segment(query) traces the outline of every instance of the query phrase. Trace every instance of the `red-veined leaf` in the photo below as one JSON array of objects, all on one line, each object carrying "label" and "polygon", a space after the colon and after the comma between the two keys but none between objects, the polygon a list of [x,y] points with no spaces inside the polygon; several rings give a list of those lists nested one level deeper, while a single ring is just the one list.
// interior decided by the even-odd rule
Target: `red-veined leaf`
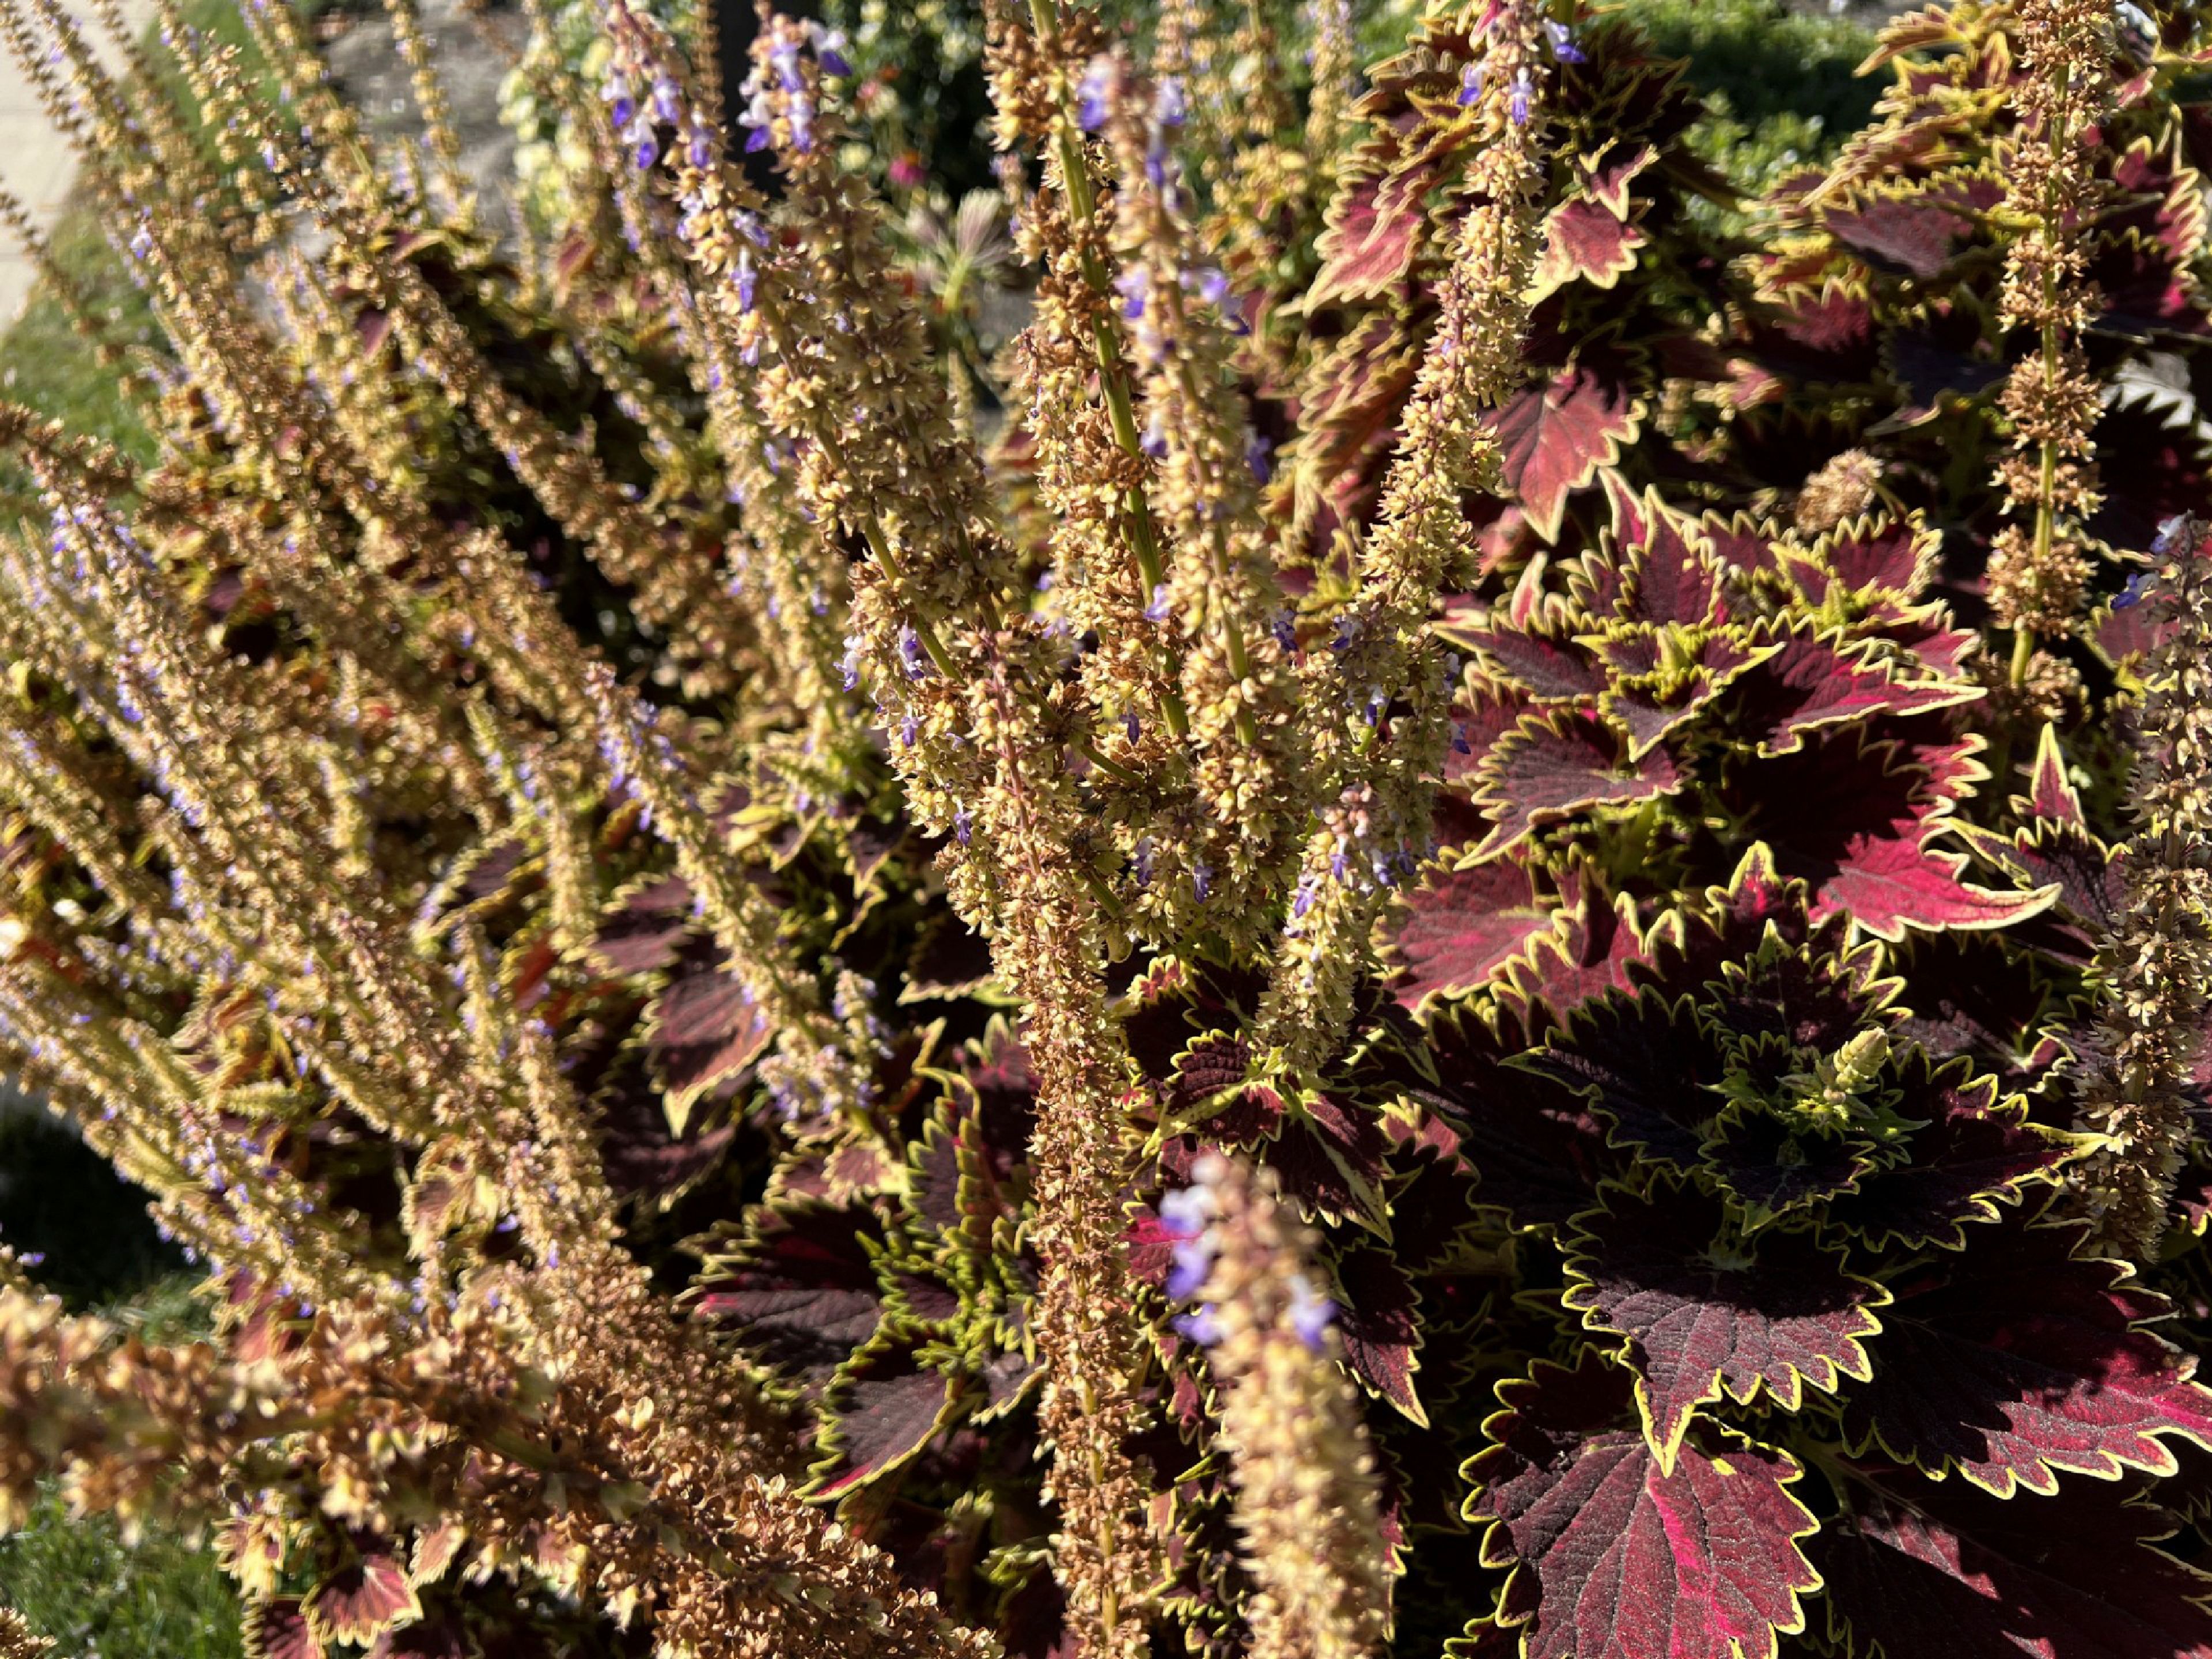
[{"label": "red-veined leaf", "polygon": [[1578,1218],[1575,1234],[1565,1242],[1569,1284],[1564,1304],[1583,1314],[1585,1328],[1624,1338],[1621,1358],[1636,1376],[1636,1395],[1646,1436],[1663,1473],[1672,1472],[1696,1407],[1724,1396],[1748,1405],[1763,1389],[1784,1409],[1797,1409],[1803,1383],[1832,1393],[1840,1375],[1863,1378],[1870,1373],[1863,1340],[1881,1328],[1871,1310],[1888,1300],[1881,1286],[1845,1271],[1844,1258],[1805,1231],[1770,1229],[1733,1241],[1726,1206],[1701,1189],[1660,1180],[1644,1197],[1615,1188],[1601,1195],[1601,1207]]},{"label": "red-veined leaf", "polygon": [[1801,1471],[1787,1455],[1718,1432],[1686,1443],[1672,1472],[1665,1472],[1634,1425],[1629,1377],[1586,1349],[1575,1371],[1539,1361],[1530,1378],[1499,1386],[1503,1411],[1484,1425],[1494,1444],[1470,1462],[1467,1474],[1480,1489],[1468,1506],[1469,1518],[1493,1522],[1484,1541],[1484,1564],[1514,1569],[1499,1601],[1498,1623],[1522,1626],[1525,1659],[1772,1659],[1776,1633],[1803,1628],[1801,1597],[1820,1582],[1796,1541],[1815,1530],[1815,1520],[1788,1490]]},{"label": "red-veined leaf", "polygon": [[1522,390],[1486,418],[1498,436],[1504,477],[1536,532],[1547,543],[1557,540],[1568,495],[1589,484],[1601,467],[1612,465],[1640,428],[1646,404],[1635,393],[1624,362],[1589,358],[1565,368],[1550,379]]},{"label": "red-veined leaf", "polygon": [[1656,750],[1632,761],[1626,740],[1602,722],[1590,717],[1560,710],[1549,715],[1530,714],[1499,741],[1483,766],[1476,799],[1495,826],[1476,855],[1492,857],[1523,839],[1540,826],[1591,808],[1626,805],[1671,793],[1680,786],[1680,777],[1665,752]]}]

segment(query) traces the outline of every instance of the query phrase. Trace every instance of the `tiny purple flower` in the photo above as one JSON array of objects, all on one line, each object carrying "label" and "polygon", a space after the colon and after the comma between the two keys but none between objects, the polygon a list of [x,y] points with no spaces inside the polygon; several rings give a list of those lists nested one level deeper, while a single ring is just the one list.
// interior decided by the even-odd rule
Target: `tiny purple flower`
[{"label": "tiny purple flower", "polygon": [[1134,711],[1125,712],[1123,721],[1126,741],[1133,745],[1139,741],[1141,734],[1141,723],[1139,716]]},{"label": "tiny purple flower", "polygon": [[1170,618],[1171,608],[1169,584],[1163,582],[1155,586],[1144,614],[1146,620],[1155,623],[1165,623]]},{"label": "tiny purple flower", "polygon": [[1563,22],[1547,20],[1545,26],[1550,48],[1555,58],[1562,64],[1580,64],[1587,62],[1586,54],[1573,41],[1570,27]]},{"label": "tiny purple flower", "polygon": [[688,142],[687,157],[693,169],[704,172],[711,166],[713,152],[711,133],[703,125],[693,129]]},{"label": "tiny purple flower", "polygon": [[912,625],[902,625],[898,640],[898,647],[908,678],[921,679],[928,673],[930,666],[926,649]]},{"label": "tiny purple flower", "polygon": [[1110,58],[1103,56],[1094,58],[1087,67],[1077,89],[1079,125],[1084,131],[1094,133],[1101,131],[1110,117],[1110,96],[1114,77],[1114,65]]},{"label": "tiny purple flower", "polygon": [[1151,415],[1145,432],[1140,440],[1140,447],[1145,454],[1156,460],[1165,459],[1170,449],[1162,412],[1155,409]]},{"label": "tiny purple flower", "polygon": [[655,80],[653,88],[653,106],[656,118],[665,125],[676,125],[680,121],[682,112],[679,88],[672,78],[664,75]]},{"label": "tiny purple flower", "polygon": [[1302,879],[1293,899],[1291,913],[1294,919],[1303,919],[1308,913],[1317,895],[1318,888],[1315,878],[1310,875]]},{"label": "tiny purple flower", "polygon": [[1188,116],[1188,102],[1182,82],[1179,76],[1169,76],[1161,80],[1156,91],[1153,114],[1155,121],[1163,127],[1178,127],[1183,124]]},{"label": "tiny purple flower", "polygon": [[659,159],[659,152],[656,143],[652,138],[647,138],[637,144],[634,153],[634,158],[637,169],[641,172],[650,171]]},{"label": "tiny purple flower", "polygon": [[776,40],[769,52],[769,61],[776,71],[780,86],[787,92],[796,93],[803,89],[804,82],[799,72],[799,46],[795,39],[787,36]]},{"label": "tiny purple flower", "polygon": [[856,690],[860,684],[862,642],[858,635],[848,635],[846,641],[846,651],[839,664],[842,678],[843,689],[848,691]]},{"label": "tiny purple flower", "polygon": [[1327,1330],[1334,1319],[1336,1311],[1332,1301],[1318,1293],[1304,1274],[1293,1274],[1290,1282],[1291,1301],[1288,1311],[1292,1331],[1310,1350],[1321,1352]]},{"label": "tiny purple flower", "polygon": [[1114,287],[1123,301],[1122,313],[1126,320],[1136,320],[1145,314],[1150,288],[1150,275],[1142,266],[1133,266],[1121,271],[1115,279]]},{"label": "tiny purple flower", "polygon": [[1210,898],[1212,884],[1212,873],[1210,865],[1200,860],[1193,866],[1193,883],[1195,899],[1202,904]]},{"label": "tiny purple flower", "polygon": [[832,28],[817,32],[815,40],[817,59],[824,73],[834,76],[848,77],[853,74],[852,65],[844,54],[848,41],[842,31]]},{"label": "tiny purple flower", "polygon": [[1255,483],[1264,485],[1271,481],[1273,471],[1273,453],[1274,447],[1273,440],[1258,433],[1249,433],[1247,438],[1245,457],[1248,466]]},{"label": "tiny purple flower", "polygon": [[963,847],[969,844],[973,828],[973,817],[969,809],[963,807],[957,811],[954,818],[954,830],[957,842]]},{"label": "tiny purple flower", "polygon": [[1472,106],[1481,99],[1486,72],[1486,64],[1480,60],[1468,64],[1463,69],[1456,103],[1461,107]]},{"label": "tiny purple flower", "polygon": [[917,716],[908,713],[903,719],[901,726],[901,738],[903,747],[910,750],[917,744],[920,731],[920,725]]},{"label": "tiny purple flower", "polygon": [[1534,89],[1529,70],[1524,66],[1516,71],[1510,98],[1510,116],[1515,125],[1525,125],[1530,118]]},{"label": "tiny purple flower", "polygon": [[1173,1324],[1179,1334],[1200,1346],[1210,1346],[1219,1341],[1224,1334],[1212,1306],[1208,1304],[1195,1312],[1178,1316]]},{"label": "tiny purple flower", "polygon": [[757,300],[757,275],[749,250],[740,248],[734,274],[740,315],[751,313]]},{"label": "tiny purple flower", "polygon": [[1139,887],[1148,887],[1153,878],[1156,852],[1156,844],[1152,837],[1146,836],[1139,841],[1135,848],[1132,871]]},{"label": "tiny purple flower", "polygon": [[625,94],[615,100],[609,112],[617,130],[627,129],[633,124],[636,112],[635,101]]},{"label": "tiny purple flower", "polygon": [[1271,634],[1281,649],[1286,653],[1295,653],[1297,648],[1297,639],[1294,620],[1287,611],[1279,611],[1270,623]]},{"label": "tiny purple flower", "polygon": [[2112,610],[2118,611],[2133,608],[2143,601],[2148,595],[2154,584],[2153,573],[2139,572],[2131,577],[2123,590],[2112,602]]}]

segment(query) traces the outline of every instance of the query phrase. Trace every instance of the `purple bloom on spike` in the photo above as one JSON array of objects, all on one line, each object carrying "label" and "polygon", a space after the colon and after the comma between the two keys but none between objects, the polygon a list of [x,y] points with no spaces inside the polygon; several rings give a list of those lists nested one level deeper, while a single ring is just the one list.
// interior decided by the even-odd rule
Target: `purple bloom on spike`
[{"label": "purple bloom on spike", "polygon": [[1136,320],[1145,314],[1150,286],[1149,274],[1142,266],[1133,266],[1121,271],[1115,279],[1114,287],[1123,301],[1122,313],[1126,319]]},{"label": "purple bloom on spike", "polygon": [[634,153],[635,164],[640,172],[650,171],[659,158],[658,146],[653,139],[647,138],[638,143]]},{"label": "purple bloom on spike", "polygon": [[1152,414],[1139,444],[1144,453],[1154,459],[1164,459],[1168,453],[1169,446],[1162,413],[1156,410]]},{"label": "purple bloom on spike", "polygon": [[134,258],[143,260],[152,250],[154,243],[150,228],[143,225],[136,234],[130,243],[130,250]]},{"label": "purple bloom on spike", "polygon": [[1171,1237],[1180,1239],[1195,1238],[1202,1232],[1214,1213],[1215,1201],[1212,1190],[1200,1184],[1163,1194],[1158,1211]]},{"label": "purple bloom on spike", "polygon": [[2131,577],[2123,590],[2112,602],[2112,610],[2118,611],[2133,608],[2148,597],[2154,584],[2153,573],[2139,572]]},{"label": "purple bloom on spike", "polygon": [[902,625],[897,645],[908,678],[916,680],[924,678],[930,671],[927,651],[912,625]]},{"label": "purple bloom on spike", "polygon": [[1164,581],[1155,586],[1144,614],[1146,620],[1155,623],[1165,623],[1171,615],[1169,586]]},{"label": "purple bloom on spike", "polygon": [[1211,1346],[1221,1340],[1223,1334],[1213,1310],[1210,1304],[1193,1313],[1178,1316],[1173,1323],[1178,1333],[1200,1346]]},{"label": "purple bloom on spike", "polygon": [[954,829],[956,839],[959,844],[964,847],[969,844],[973,824],[972,814],[963,806],[957,811],[954,818]]},{"label": "purple bloom on spike", "polygon": [[626,129],[631,125],[636,112],[636,106],[634,100],[625,95],[616,100],[611,106],[610,113],[614,125],[618,131]]},{"label": "purple bloom on spike", "polygon": [[1317,1352],[1322,1350],[1327,1330],[1334,1319],[1336,1310],[1329,1299],[1320,1295],[1303,1274],[1293,1274],[1290,1281],[1291,1302],[1288,1312],[1291,1329],[1308,1348]]},{"label": "purple bloom on spike", "polygon": [[811,102],[803,94],[793,95],[787,113],[793,149],[803,154],[811,152],[812,146],[811,128],[814,113]]},{"label": "purple bloom on spike", "polygon": [[1294,896],[1291,910],[1292,919],[1302,919],[1309,913],[1318,890],[1314,877],[1307,876],[1302,879]]},{"label": "purple bloom on spike", "polygon": [[1172,1263],[1164,1287],[1170,1300],[1185,1301],[1202,1289],[1211,1271],[1213,1251],[1201,1235],[1176,1243],[1172,1251]]},{"label": "purple bloom on spike", "polygon": [[740,314],[750,313],[754,307],[757,295],[757,275],[749,250],[740,249],[734,273]]},{"label": "purple bloom on spike", "polygon": [[1486,76],[1486,66],[1481,61],[1468,64],[1462,71],[1460,88],[1455,102],[1462,107],[1471,106],[1479,101],[1482,94]]},{"label": "purple bloom on spike", "polygon": [[688,142],[687,159],[693,168],[701,171],[706,171],[711,164],[713,153],[711,133],[705,126],[695,127]]},{"label": "purple bloom on spike", "polygon": [[1586,54],[1573,42],[1570,27],[1566,23],[1547,20],[1545,26],[1550,48],[1556,59],[1563,64],[1580,64],[1587,62]]},{"label": "purple bloom on spike", "polygon": [[1085,132],[1098,132],[1110,118],[1110,96],[1115,68],[1110,59],[1103,56],[1091,60],[1077,88],[1078,124]]},{"label": "purple bloom on spike", "polygon": [[910,750],[917,744],[920,732],[920,725],[917,716],[908,713],[903,719],[901,726],[901,738],[903,747]]},{"label": "purple bloom on spike", "polygon": [[1153,878],[1156,846],[1153,837],[1146,836],[1139,841],[1135,848],[1133,866],[1134,878],[1140,887],[1148,887]]},{"label": "purple bloom on spike", "polygon": [[2162,556],[2172,552],[2187,522],[2185,515],[2175,515],[2162,522],[2150,550]]},{"label": "purple bloom on spike", "polygon": [[1126,740],[1132,744],[1139,743],[1141,733],[1141,725],[1139,718],[1133,711],[1125,713],[1123,723]]},{"label": "purple bloom on spike", "polygon": [[861,641],[857,635],[848,635],[846,641],[846,652],[840,663],[844,690],[850,691],[857,690],[860,685]]},{"label": "purple bloom on spike", "polygon": [[1525,66],[1516,71],[1510,94],[1509,109],[1511,120],[1517,125],[1525,125],[1530,118],[1533,96],[1533,85],[1529,71]]},{"label": "purple bloom on spike", "polygon": [[1455,722],[1452,728],[1452,748],[1454,752],[1464,756],[1472,756],[1473,749],[1465,724],[1462,722]]},{"label": "purple bloom on spike", "polygon": [[1274,446],[1272,440],[1258,433],[1248,433],[1245,456],[1248,466],[1255,482],[1263,485],[1271,480],[1273,474],[1273,452]]},{"label": "purple bloom on spike", "polygon": [[1294,653],[1297,647],[1297,640],[1294,621],[1288,611],[1276,612],[1270,624],[1271,635],[1285,653]]},{"label": "purple bloom on spike", "polygon": [[656,118],[664,124],[675,125],[681,119],[681,107],[679,89],[672,77],[662,76],[655,80],[653,89],[653,105]]},{"label": "purple bloom on spike", "polygon": [[770,136],[765,127],[755,129],[749,133],[744,144],[744,151],[749,154],[762,152],[768,149],[771,142]]},{"label": "purple bloom on spike", "polygon": [[844,53],[848,42],[842,30],[832,29],[820,30],[815,38],[817,58],[823,71],[831,76],[848,78],[854,71]]},{"label": "purple bloom on spike", "polygon": [[1212,884],[1212,873],[1210,865],[1200,860],[1193,866],[1193,880],[1194,896],[1200,903],[1206,902],[1210,896]]},{"label": "purple bloom on spike", "polygon": [[797,40],[787,36],[777,40],[769,51],[769,61],[776,72],[781,88],[787,92],[795,93],[803,89],[804,82],[799,74],[799,47]]},{"label": "purple bloom on spike", "polygon": [[1176,127],[1183,125],[1188,114],[1188,104],[1183,84],[1180,77],[1170,75],[1160,81],[1156,92],[1153,114],[1156,121],[1164,127]]}]

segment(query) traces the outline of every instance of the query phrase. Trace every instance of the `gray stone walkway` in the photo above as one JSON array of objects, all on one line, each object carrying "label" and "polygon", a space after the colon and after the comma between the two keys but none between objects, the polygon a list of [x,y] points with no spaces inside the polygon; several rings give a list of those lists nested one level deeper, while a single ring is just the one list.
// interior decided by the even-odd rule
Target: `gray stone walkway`
[{"label": "gray stone walkway", "polygon": [[[0,185],[21,202],[40,231],[49,231],[68,201],[76,161],[67,143],[52,130],[33,93],[11,58],[0,52]],[[22,309],[35,279],[35,271],[12,238],[0,232],[0,328],[13,321]],[[134,31],[146,27],[155,11],[151,0],[121,0],[121,11]],[[102,50],[103,59],[112,65],[115,54],[87,12],[74,5],[67,7]]]}]

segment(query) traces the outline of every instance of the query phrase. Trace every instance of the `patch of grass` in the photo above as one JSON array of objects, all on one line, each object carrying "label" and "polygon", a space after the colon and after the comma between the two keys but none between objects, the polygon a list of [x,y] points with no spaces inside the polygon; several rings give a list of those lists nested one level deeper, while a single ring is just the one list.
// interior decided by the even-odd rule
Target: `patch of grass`
[{"label": "patch of grass", "polygon": [[130,1543],[107,1517],[72,1519],[58,1493],[43,1496],[27,1527],[0,1541],[0,1602],[18,1611],[33,1630],[56,1641],[56,1659],[238,1659],[242,1650],[235,1592],[208,1548],[157,1531]]},{"label": "patch of grass", "polygon": [[[1749,197],[1757,197],[1794,169],[1830,159],[1849,136],[1868,122],[1887,77],[1854,74],[1876,42],[1875,32],[1849,18],[1814,16],[1790,11],[1781,0],[1628,0],[1617,9],[1643,28],[1661,56],[1687,59],[1686,82],[1705,102],[1707,112],[1686,135],[1691,149]],[[1730,216],[1705,203],[1692,210],[1724,219]]]}]

